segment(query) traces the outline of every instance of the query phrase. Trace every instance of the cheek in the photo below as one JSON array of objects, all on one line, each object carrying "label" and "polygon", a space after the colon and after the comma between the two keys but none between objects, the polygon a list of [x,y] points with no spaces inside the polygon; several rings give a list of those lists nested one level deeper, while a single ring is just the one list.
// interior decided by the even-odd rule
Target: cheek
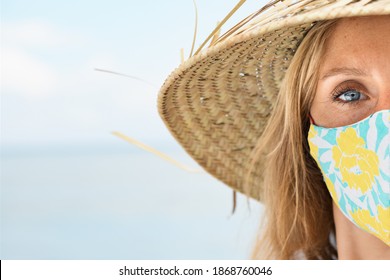
[{"label": "cheek", "polygon": [[344,126],[347,125],[352,124],[368,116],[370,114],[362,116],[362,112],[353,111],[347,112],[341,112],[340,110],[336,109],[330,105],[327,106],[323,103],[313,103],[310,113],[315,125],[328,128]]},{"label": "cheek", "polygon": [[310,113],[315,125],[328,128],[337,127],[348,125],[355,123],[367,117],[371,114],[375,112],[375,102],[377,101],[371,99],[367,100],[363,100],[358,103],[344,104],[339,103],[341,102],[334,101],[332,96],[328,93],[324,94],[324,92],[317,92],[311,106]]},{"label": "cheek", "polygon": [[329,127],[333,125],[334,125],[335,120],[333,118],[332,114],[329,114],[329,110],[331,105],[331,99],[330,99],[328,94],[323,94],[328,91],[332,89],[327,89],[320,81],[317,85],[316,91],[314,97],[310,110],[310,114],[315,125],[325,127]]},{"label": "cheek", "polygon": [[334,124],[334,120],[333,119],[332,114],[329,114],[329,103],[328,99],[321,95],[317,89],[312,105],[311,104],[310,114],[315,125],[325,127],[330,126]]},{"label": "cheek", "polygon": [[316,94],[315,98],[314,99],[310,110],[310,114],[315,125],[323,127],[335,127],[338,119],[333,116],[335,115],[330,113],[330,107],[327,101]]}]

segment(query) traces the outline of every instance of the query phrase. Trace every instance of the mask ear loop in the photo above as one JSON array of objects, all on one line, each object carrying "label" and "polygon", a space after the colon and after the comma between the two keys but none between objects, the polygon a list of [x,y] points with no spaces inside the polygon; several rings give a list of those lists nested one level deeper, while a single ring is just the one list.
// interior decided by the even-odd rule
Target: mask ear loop
[{"label": "mask ear loop", "polygon": [[310,120],[310,124],[315,125],[316,125],[313,118],[312,117],[310,113],[308,115]]}]

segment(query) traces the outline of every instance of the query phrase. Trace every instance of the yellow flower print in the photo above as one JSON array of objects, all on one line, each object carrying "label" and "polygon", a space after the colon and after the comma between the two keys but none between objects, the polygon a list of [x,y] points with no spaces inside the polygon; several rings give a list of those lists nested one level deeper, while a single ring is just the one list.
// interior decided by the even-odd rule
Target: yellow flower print
[{"label": "yellow flower print", "polygon": [[336,192],[335,187],[332,181],[326,176],[324,176],[325,183],[330,193],[332,198],[333,198],[333,201],[337,204],[335,205],[339,206],[339,199]]},{"label": "yellow flower print", "polygon": [[364,148],[364,139],[358,136],[353,128],[347,128],[343,133],[342,131],[337,139],[337,145],[332,148],[333,158],[336,166],[340,171],[342,177],[342,181],[346,183],[350,188],[359,189],[364,193],[369,189],[374,181],[375,176],[379,176],[379,159],[375,152]]},{"label": "yellow flower print", "polygon": [[380,239],[390,246],[390,208],[383,208],[382,206],[378,206],[377,210],[378,214],[377,218],[370,215],[369,210],[360,209],[354,212],[355,213],[350,213],[352,219],[365,230],[373,234]]},{"label": "yellow flower print", "polygon": [[316,137],[318,133],[313,127],[311,127],[308,134],[308,141],[310,149],[310,153],[317,162],[318,153],[319,155],[319,150],[318,146],[314,143],[312,139]]}]

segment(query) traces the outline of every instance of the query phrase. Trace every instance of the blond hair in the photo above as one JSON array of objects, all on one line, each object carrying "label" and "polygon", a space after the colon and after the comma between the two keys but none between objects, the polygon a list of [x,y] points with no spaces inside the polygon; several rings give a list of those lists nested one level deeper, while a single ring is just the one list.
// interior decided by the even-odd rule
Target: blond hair
[{"label": "blond hair", "polygon": [[255,150],[255,160],[251,166],[256,166],[256,161],[264,160],[264,182],[262,182],[262,196],[265,207],[265,215],[260,234],[253,252],[252,258],[289,259],[303,258],[308,259],[332,259],[337,258],[337,251],[330,238],[334,233],[334,223],[332,209],[332,201],[315,161],[310,157],[307,137],[310,124],[309,114],[311,105],[316,91],[320,64],[325,52],[325,44],[338,20],[331,20],[316,23],[310,30],[299,45],[283,80],[276,103],[275,108]]}]

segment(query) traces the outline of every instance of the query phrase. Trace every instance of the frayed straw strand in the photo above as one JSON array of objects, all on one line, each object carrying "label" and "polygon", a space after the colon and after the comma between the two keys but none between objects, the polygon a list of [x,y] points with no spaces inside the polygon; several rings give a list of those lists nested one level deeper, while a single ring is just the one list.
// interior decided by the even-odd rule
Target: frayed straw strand
[{"label": "frayed straw strand", "polygon": [[196,1],[194,0],[193,1],[195,13],[195,21],[194,32],[192,45],[190,53],[189,58],[192,57],[195,46],[196,39],[197,35],[198,21],[198,10],[197,8]]},{"label": "frayed straw strand", "polygon": [[182,47],[180,50],[181,63],[183,63],[185,61],[184,54],[184,50]]},{"label": "frayed straw strand", "polygon": [[157,89],[159,87],[154,84],[150,82],[135,76],[133,76],[121,73],[109,70],[102,69],[98,68],[93,69],[96,71],[108,73],[125,77],[132,79],[148,84],[148,85],[153,87]]},{"label": "frayed straw strand", "polygon": [[[219,29],[213,36],[210,43],[210,46],[214,45],[218,40],[218,37],[219,39],[221,29]],[[220,23],[221,22],[217,22],[217,27]]]},{"label": "frayed straw strand", "polygon": [[191,173],[203,173],[204,171],[200,169],[194,169],[183,164],[173,159],[167,155],[157,150],[138,141],[119,132],[113,132],[111,133],[125,141],[134,145],[159,157],[169,162],[179,168]]},{"label": "frayed straw strand", "polygon": [[197,55],[203,48],[211,38],[213,38],[216,33],[219,32],[221,28],[232,15],[247,1],[245,0],[240,0],[239,2],[229,13],[217,26],[210,34],[197,50],[194,55]]}]

